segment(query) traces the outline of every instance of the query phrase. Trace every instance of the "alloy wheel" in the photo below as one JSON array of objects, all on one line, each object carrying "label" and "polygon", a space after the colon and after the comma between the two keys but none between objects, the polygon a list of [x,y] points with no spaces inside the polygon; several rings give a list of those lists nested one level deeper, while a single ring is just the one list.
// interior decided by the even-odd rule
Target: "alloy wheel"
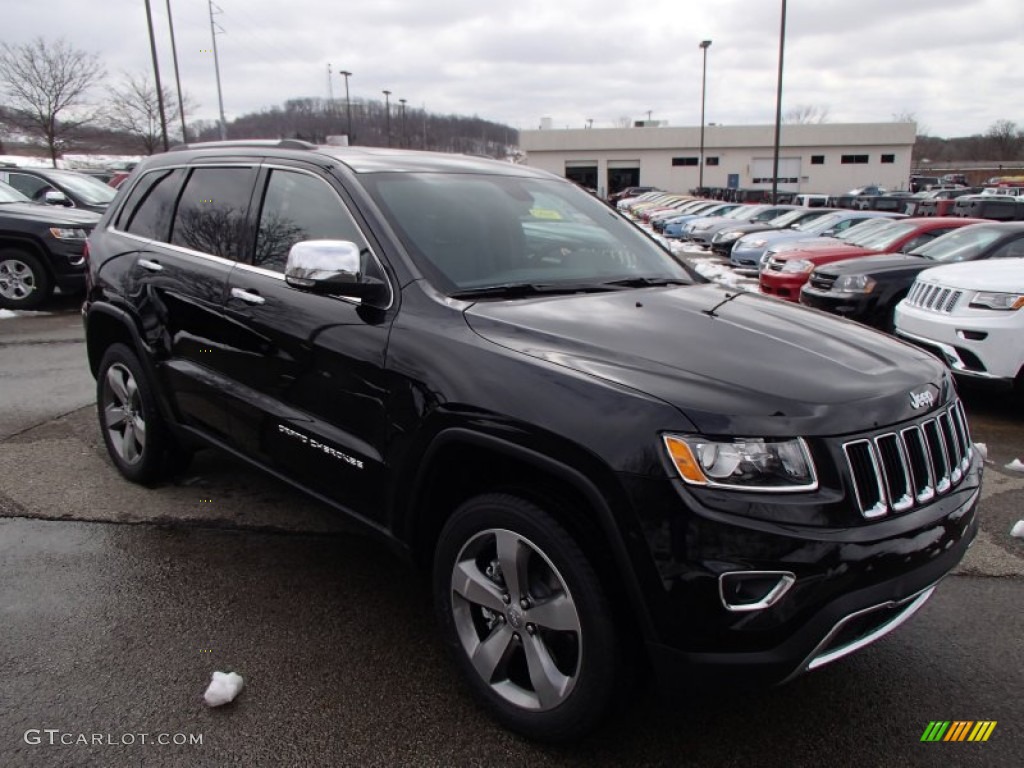
[{"label": "alloy wheel", "polygon": [[37,288],[35,274],[28,264],[18,259],[8,258],[0,263],[0,296],[11,301],[22,301],[32,293]]},{"label": "alloy wheel", "polygon": [[130,465],[135,464],[142,460],[146,445],[146,425],[141,398],[136,380],[129,369],[123,363],[115,363],[107,369],[104,383],[102,408],[104,424],[109,436],[111,445],[121,460]]},{"label": "alloy wheel", "polygon": [[497,695],[511,704],[532,711],[545,711],[555,708],[569,696],[578,678],[583,650],[581,624],[576,605],[564,579],[548,557],[530,540],[515,532],[503,529],[487,529],[476,534],[463,546],[454,564],[451,580],[453,619],[461,644],[474,670]]}]

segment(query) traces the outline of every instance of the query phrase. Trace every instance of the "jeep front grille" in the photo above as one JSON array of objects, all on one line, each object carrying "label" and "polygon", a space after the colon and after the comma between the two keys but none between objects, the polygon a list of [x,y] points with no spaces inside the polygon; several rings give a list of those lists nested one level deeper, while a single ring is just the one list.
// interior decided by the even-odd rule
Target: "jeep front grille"
[{"label": "jeep front grille", "polygon": [[951,313],[963,295],[962,291],[943,287],[932,283],[915,282],[908,295],[907,300],[909,305],[936,312]]},{"label": "jeep front grille", "polygon": [[859,510],[865,518],[871,519],[902,512],[927,503],[935,497],[947,493],[962,480],[970,464],[973,448],[962,404],[958,401],[930,417],[896,431],[846,442],[843,446]]}]

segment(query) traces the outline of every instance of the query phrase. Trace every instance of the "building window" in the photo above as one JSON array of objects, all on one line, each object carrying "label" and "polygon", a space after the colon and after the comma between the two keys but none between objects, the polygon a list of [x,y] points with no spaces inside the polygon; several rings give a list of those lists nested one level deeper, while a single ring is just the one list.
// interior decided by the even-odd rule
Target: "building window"
[{"label": "building window", "polygon": [[841,156],[841,164],[868,164],[869,160],[869,156],[866,154],[845,154]]},{"label": "building window", "polygon": [[672,166],[695,166],[699,165],[699,157],[672,157]]},{"label": "building window", "polygon": [[719,166],[719,157],[716,156],[712,157],[705,157],[705,164],[708,166]]},{"label": "building window", "polygon": [[[800,179],[796,177],[779,177],[776,183],[789,183],[794,184],[799,183]],[[773,177],[762,177],[760,178],[753,178],[751,183],[760,184],[769,184],[773,182]]]},{"label": "building window", "polygon": [[811,165],[824,165],[825,159],[825,155],[811,155]]},{"label": "building window", "polygon": [[881,154],[881,163],[886,164],[891,164],[895,162],[895,154]]}]

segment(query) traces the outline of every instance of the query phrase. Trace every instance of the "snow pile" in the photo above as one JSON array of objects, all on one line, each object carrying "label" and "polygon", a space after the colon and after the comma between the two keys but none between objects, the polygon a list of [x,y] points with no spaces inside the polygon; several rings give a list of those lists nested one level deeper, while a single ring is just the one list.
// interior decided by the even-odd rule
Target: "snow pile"
[{"label": "snow pile", "polygon": [[225,673],[218,671],[214,671],[211,682],[204,694],[204,702],[211,707],[216,707],[229,703],[234,700],[241,691],[244,685],[243,677],[234,672]]},{"label": "snow pile", "polygon": [[977,450],[983,461],[986,461],[988,457],[987,444],[979,442],[975,442],[974,445],[975,449]]},{"label": "snow pile", "polygon": [[1024,538],[1024,520],[1018,520],[1014,525],[1011,530],[1011,536],[1018,538]]},{"label": "snow pile", "polygon": [[1024,463],[1018,458],[1005,465],[1005,469],[1018,472],[1024,472]]}]

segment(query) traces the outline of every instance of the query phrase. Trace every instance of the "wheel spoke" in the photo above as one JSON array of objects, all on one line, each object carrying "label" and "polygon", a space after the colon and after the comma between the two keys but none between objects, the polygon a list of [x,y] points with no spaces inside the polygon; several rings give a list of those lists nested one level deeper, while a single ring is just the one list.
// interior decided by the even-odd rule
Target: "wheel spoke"
[{"label": "wheel spoke", "polygon": [[127,412],[123,405],[112,404],[105,407],[105,421],[109,429],[120,429],[124,424],[127,418]]},{"label": "wheel spoke", "polygon": [[140,452],[145,449],[146,439],[146,422],[138,415],[136,415],[133,421],[133,429]]},{"label": "wheel spoke", "polygon": [[506,588],[510,594],[513,602],[518,602],[526,593],[527,563],[529,556],[529,548],[525,546],[517,535],[509,531],[499,530],[495,532],[497,554]]},{"label": "wheel spoke", "polygon": [[130,400],[123,376],[122,370],[117,366],[111,366],[107,374],[107,382],[109,387],[121,406],[130,405]]},{"label": "wheel spoke", "polygon": [[138,455],[133,423],[130,419],[126,424],[122,439],[122,447],[121,454],[123,459],[128,463],[132,463],[137,459]]},{"label": "wheel spoke", "polygon": [[503,614],[505,608],[499,587],[478,569],[475,562],[470,560],[458,563],[454,572],[452,582],[452,587],[454,591],[470,603],[486,607]]},{"label": "wheel spoke", "polygon": [[472,664],[483,680],[490,683],[498,666],[509,654],[512,646],[513,632],[507,625],[503,624],[495,628],[490,635],[477,645],[470,658]]},{"label": "wheel spoke", "polygon": [[580,622],[574,604],[568,596],[562,593],[542,603],[531,606],[524,614],[525,620],[533,623],[543,628],[560,631],[580,632]]},{"label": "wheel spoke", "polygon": [[128,375],[126,383],[126,394],[128,398],[128,401],[133,407],[137,405],[136,401],[138,396],[138,390],[135,378]]},{"label": "wheel spoke", "polygon": [[549,708],[559,703],[564,696],[572,679],[559,672],[545,644],[539,635],[526,635],[523,639],[525,652],[531,683],[542,707]]}]

